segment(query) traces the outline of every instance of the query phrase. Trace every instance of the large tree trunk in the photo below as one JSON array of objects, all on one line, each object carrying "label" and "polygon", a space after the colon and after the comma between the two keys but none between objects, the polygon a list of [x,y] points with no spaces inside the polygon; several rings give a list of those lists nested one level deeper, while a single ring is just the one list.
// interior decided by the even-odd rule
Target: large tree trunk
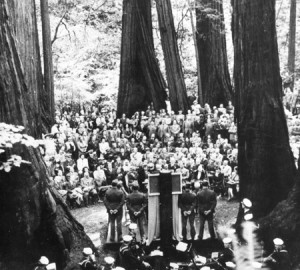
[{"label": "large tree trunk", "polygon": [[135,112],[139,110],[145,110],[152,102],[156,111],[166,107],[165,101],[166,99],[165,83],[155,56],[152,31],[151,4],[150,0],[143,1],[135,0],[124,0],[123,5],[122,34],[121,57],[119,90],[118,97],[118,116],[124,113],[130,116]]},{"label": "large tree trunk", "polygon": [[[20,156],[32,164],[21,164],[21,167],[13,167],[12,171],[8,173],[0,169],[0,268],[4,270],[13,269],[32,269],[32,265],[41,255],[45,255],[58,264],[58,269],[62,269],[70,261],[78,261],[81,254],[81,249],[85,246],[94,246],[85,234],[81,225],[74,219],[58,193],[49,186],[49,176],[42,157],[37,149],[16,143],[12,149],[6,149],[5,153],[0,154],[0,163],[4,162],[13,154]],[[31,94],[27,87],[26,78],[23,74],[22,66],[13,34],[11,22],[8,15],[7,0],[0,0],[0,118],[0,122],[23,125],[27,134],[34,135],[38,134],[39,125],[35,122],[33,114],[35,108],[30,100]],[[30,54],[30,48],[23,50]],[[36,71],[32,67],[32,72],[36,75]]]},{"label": "large tree trunk", "polygon": [[238,126],[238,155],[240,182],[240,191],[241,197],[247,197],[253,201],[254,217],[259,218],[270,213],[277,203],[286,198],[294,183],[296,171],[292,152],[290,148],[287,125],[281,98],[282,94],[275,21],[275,0],[266,1],[256,0],[234,0],[233,12],[234,20],[234,46],[235,56],[234,61],[235,65],[234,74],[236,101],[236,114]]},{"label": "large tree trunk", "polygon": [[178,112],[179,109],[186,113],[189,107],[187,96],[186,89],[182,67],[179,54],[177,41],[174,24],[171,4],[170,0],[156,0],[156,5],[157,9],[160,32],[162,47],[164,55],[165,65],[168,84],[169,90],[169,94],[171,106],[173,111]]},{"label": "large tree trunk", "polygon": [[228,66],[224,20],[223,7],[223,0],[196,0],[197,36],[197,41],[200,58],[201,78],[203,93],[203,98],[204,102],[218,107],[221,103],[225,104],[233,98],[233,92],[231,84]]},{"label": "large tree trunk", "polygon": [[289,74],[292,75],[292,82],[291,87],[293,91],[294,84],[295,74],[295,49],[296,41],[295,43],[296,37],[296,15],[297,5],[296,0],[290,0],[291,3],[290,8],[290,17],[289,34],[289,38],[288,57],[288,65],[287,63]]},{"label": "large tree trunk", "polygon": [[203,94],[202,86],[201,75],[200,58],[198,49],[197,44],[197,37],[196,33],[197,31],[194,22],[193,10],[195,10],[195,8],[191,6],[190,0],[188,0],[189,9],[191,24],[192,28],[193,36],[195,51],[196,62],[197,70],[197,74],[198,96],[198,102],[204,107]]},{"label": "large tree trunk", "polygon": [[33,135],[39,136],[44,131],[41,125],[41,108],[39,100],[40,91],[43,91],[42,72],[41,67],[39,45],[38,40],[36,16],[35,3],[33,0],[26,0],[23,1],[13,0],[8,1],[9,15],[12,33],[15,38],[15,43],[21,63],[21,65],[18,64],[22,70],[25,78],[26,90],[24,93],[26,96],[26,106],[29,105],[33,114],[30,115],[32,129],[29,130],[37,132]]},{"label": "large tree trunk", "polygon": [[43,98],[43,102],[48,105],[42,107],[46,110],[45,113],[48,117],[47,122],[48,120],[50,125],[54,123],[55,106],[54,97],[54,81],[53,72],[52,49],[51,34],[50,21],[48,7],[48,0],[40,0],[41,8],[42,32],[43,39],[43,43],[44,73],[44,83],[45,95],[41,98]]}]

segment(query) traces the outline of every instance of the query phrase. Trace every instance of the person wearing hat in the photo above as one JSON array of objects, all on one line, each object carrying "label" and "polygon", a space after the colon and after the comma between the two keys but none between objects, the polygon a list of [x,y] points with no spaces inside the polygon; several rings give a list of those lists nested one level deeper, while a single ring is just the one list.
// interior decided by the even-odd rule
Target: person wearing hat
[{"label": "person wearing hat", "polygon": [[118,182],[117,178],[116,179],[112,181],[112,187],[106,191],[104,198],[104,205],[106,206],[109,217],[109,223],[111,227],[110,228],[111,230],[110,241],[114,242],[115,236],[115,222],[117,222],[117,224],[118,241],[122,241],[122,224],[121,224],[123,213],[123,206],[125,202],[125,196],[123,192],[117,188]]},{"label": "person wearing hat", "polygon": [[264,263],[272,269],[277,270],[283,270],[281,269],[290,270],[291,268],[291,263],[288,252],[285,248],[283,240],[279,238],[275,238],[274,240],[273,238],[274,247],[274,251],[267,257],[263,259]]},{"label": "person wearing hat", "polygon": [[120,248],[119,250],[120,266],[125,268],[126,269],[132,269],[145,270],[150,268],[150,265],[146,262],[144,262],[142,258],[138,256],[135,256],[131,248],[131,243],[133,239],[131,235],[125,235],[123,238],[123,243]]},{"label": "person wearing hat", "polygon": [[98,268],[96,262],[95,257],[91,248],[87,247],[83,249],[82,254],[83,252],[83,257],[79,264],[82,270],[97,270]]},{"label": "person wearing hat", "polygon": [[224,245],[224,249],[220,255],[217,261],[225,267],[226,266],[226,262],[233,262],[234,260],[234,255],[232,243],[232,239],[229,237],[227,237],[222,240]]},{"label": "person wearing hat", "polygon": [[115,259],[113,257],[107,256],[109,257],[105,257],[104,260],[104,266],[101,267],[101,270],[111,270],[115,269],[114,267]]},{"label": "person wearing hat", "polygon": [[147,206],[147,199],[144,193],[139,192],[139,185],[137,181],[134,181],[132,185],[132,193],[128,195],[126,204],[129,211],[130,218],[132,222],[137,224],[138,226],[141,238],[145,238],[144,221],[145,223],[145,210]]},{"label": "person wearing hat", "polygon": [[243,221],[247,221],[245,219],[245,217],[247,214],[252,214],[252,218],[253,216],[253,214],[251,209],[252,207],[252,203],[248,198],[244,198],[241,203],[241,204],[243,211]]},{"label": "person wearing hat", "polygon": [[178,270],[179,269],[179,265],[175,263],[171,262],[170,265],[170,270]]},{"label": "person wearing hat", "polygon": [[208,225],[209,231],[211,238],[215,239],[215,233],[213,223],[213,216],[217,202],[217,197],[215,192],[209,189],[208,184],[209,186],[208,181],[203,181],[202,186],[203,189],[197,195],[197,203],[200,222],[199,236],[198,237],[201,241],[203,237],[205,221],[208,221]]},{"label": "person wearing hat", "polygon": [[47,257],[43,256],[41,256],[41,257],[38,262],[37,262],[35,267],[34,270],[44,270],[48,269],[46,267],[49,263],[49,261]]},{"label": "person wearing hat", "polygon": [[193,241],[196,233],[194,224],[195,218],[195,214],[196,202],[197,196],[193,193],[191,192],[191,188],[190,183],[186,183],[185,187],[185,191],[181,194],[179,196],[178,202],[178,206],[181,210],[182,218],[182,231],[183,241],[187,241],[187,222],[189,219],[190,229],[190,234]]}]

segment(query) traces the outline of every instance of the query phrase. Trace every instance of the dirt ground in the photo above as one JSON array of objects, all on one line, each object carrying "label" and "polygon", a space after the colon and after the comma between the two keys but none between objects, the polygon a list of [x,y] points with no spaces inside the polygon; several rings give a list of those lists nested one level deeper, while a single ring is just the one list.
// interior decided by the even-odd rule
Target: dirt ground
[{"label": "dirt ground", "polygon": [[[87,234],[91,239],[96,247],[98,248],[100,257],[99,256],[100,263],[105,256],[116,256],[116,248],[109,248],[109,246],[105,246],[108,223],[108,216],[105,207],[103,203],[99,203],[99,204],[92,206],[72,210],[73,214],[77,219],[84,227]],[[237,201],[233,201],[227,202],[226,198],[219,198],[217,204],[215,217],[215,221],[216,231],[220,226],[223,229],[227,227],[234,223],[237,215],[239,205]],[[205,228],[204,238],[209,237],[207,230],[207,224]],[[199,224],[199,220],[196,218],[196,229]]]}]

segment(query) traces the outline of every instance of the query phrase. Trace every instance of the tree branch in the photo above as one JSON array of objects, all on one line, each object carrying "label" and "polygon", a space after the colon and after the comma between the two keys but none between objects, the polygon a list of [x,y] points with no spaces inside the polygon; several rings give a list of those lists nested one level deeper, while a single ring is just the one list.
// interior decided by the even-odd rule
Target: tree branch
[{"label": "tree branch", "polygon": [[58,31],[61,24],[63,24],[63,20],[68,11],[69,10],[66,10],[60,20],[55,29],[54,37],[53,38],[51,42],[51,45],[53,45],[53,44],[57,38]]}]

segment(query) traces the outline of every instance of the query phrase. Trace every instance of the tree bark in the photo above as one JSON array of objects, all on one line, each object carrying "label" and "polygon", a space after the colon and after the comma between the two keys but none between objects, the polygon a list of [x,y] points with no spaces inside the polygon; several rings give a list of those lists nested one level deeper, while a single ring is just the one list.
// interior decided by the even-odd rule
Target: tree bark
[{"label": "tree bark", "polygon": [[233,6],[234,26],[234,42],[235,62],[234,76],[236,100],[236,114],[238,126],[238,157],[240,181],[240,194],[242,198],[247,197],[253,201],[254,217],[259,218],[270,213],[277,203],[287,198],[295,181],[296,172],[293,155],[290,147],[286,120],[282,102],[282,90],[280,73],[275,21],[275,0],[266,1],[254,0],[234,0]]},{"label": "tree bark", "polygon": [[[6,149],[5,153],[0,154],[0,161],[5,162],[11,155],[15,154],[32,163],[30,164],[22,164],[20,168],[14,167],[9,174],[0,169],[0,265],[2,270],[15,269],[32,269],[32,264],[38,260],[40,256],[45,255],[52,261],[56,262],[59,269],[63,269],[67,264],[80,259],[82,248],[86,246],[95,247],[83,231],[83,227],[74,219],[58,193],[49,186],[49,175],[39,150],[16,143],[12,149]],[[35,107],[31,98],[32,93],[28,90],[19,55],[11,22],[14,18],[9,17],[7,0],[0,0],[0,106],[0,122],[21,125],[25,126],[25,132],[31,135],[38,134],[39,125],[33,120]],[[24,48],[27,54],[32,52]],[[36,71],[32,66],[32,71],[35,75]]]},{"label": "tree bark", "polygon": [[31,124],[33,128],[30,130],[36,132],[35,136],[40,136],[44,130],[41,124],[41,105],[39,101],[39,96],[43,89],[42,75],[38,37],[35,5],[34,0],[25,0],[23,1],[13,0],[8,2],[8,15],[10,20],[11,32],[15,37],[15,45],[21,62],[20,67],[24,75],[24,82],[26,85],[26,91],[24,91],[24,95],[26,95],[26,107],[29,103],[32,111],[30,119],[33,120]]},{"label": "tree bark", "polygon": [[295,43],[296,37],[296,16],[297,4],[296,0],[291,0],[290,3],[290,15],[289,34],[289,38],[288,57],[288,62],[287,67],[288,65],[288,71],[291,76],[292,74],[292,78],[291,89],[293,91],[294,86],[295,70],[295,54],[296,50],[295,46],[296,42]]},{"label": "tree bark", "polygon": [[134,0],[124,0],[123,5],[122,32],[121,59],[119,88],[117,110],[119,116],[124,113],[130,116],[138,110],[145,110],[152,102],[156,111],[166,107],[165,101],[167,96],[165,90],[166,86],[160,70],[158,62],[155,56],[152,31],[151,0],[142,1]]},{"label": "tree bark", "polygon": [[160,32],[162,47],[164,55],[165,65],[168,84],[170,101],[172,110],[177,113],[180,109],[181,110],[186,113],[189,107],[186,89],[182,67],[179,54],[177,41],[174,24],[171,4],[170,0],[156,0],[156,5],[157,9]]},{"label": "tree bark", "polygon": [[192,7],[190,1],[191,0],[188,0],[189,10],[191,22],[194,43],[196,60],[197,71],[197,75],[198,81],[197,79],[198,91],[198,102],[204,107],[203,94],[202,86],[201,75],[200,58],[197,45],[197,37],[196,32],[197,32],[195,27],[194,22],[193,10],[195,10],[195,8],[192,9]]},{"label": "tree bark", "polygon": [[223,0],[196,0],[197,36],[197,42],[199,54],[201,56],[200,60],[201,78],[203,93],[203,98],[204,102],[214,106],[218,106],[221,104],[227,104],[227,102],[233,98],[233,93],[228,66],[224,20],[223,4]]},{"label": "tree bark", "polygon": [[50,21],[48,7],[48,0],[41,0],[40,3],[41,9],[42,31],[43,42],[44,74],[44,84],[45,94],[42,101],[48,105],[43,107],[47,111],[45,112],[49,119],[50,125],[54,124],[55,105],[54,96],[54,81],[53,72],[52,49],[51,34]]}]

